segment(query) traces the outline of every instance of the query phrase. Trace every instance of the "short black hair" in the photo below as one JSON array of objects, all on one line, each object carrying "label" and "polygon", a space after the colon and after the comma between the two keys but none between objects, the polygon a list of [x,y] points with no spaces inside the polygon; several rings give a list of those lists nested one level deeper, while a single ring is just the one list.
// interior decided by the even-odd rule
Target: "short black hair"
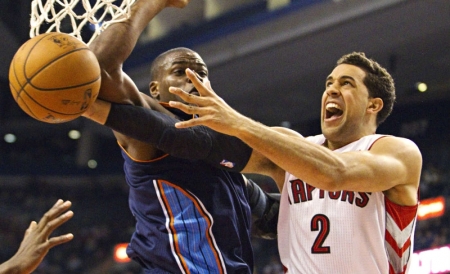
[{"label": "short black hair", "polygon": [[363,81],[368,89],[369,95],[372,98],[381,98],[383,101],[383,107],[377,115],[377,126],[384,122],[391,113],[396,99],[394,80],[387,70],[374,60],[369,58],[362,52],[353,52],[343,56],[338,60],[336,65],[344,64],[348,64],[356,66],[362,69],[367,73]]},{"label": "short black hair", "polygon": [[188,48],[182,47],[178,47],[176,48],[170,49],[162,53],[155,58],[151,65],[150,71],[150,75],[151,81],[152,81],[158,78],[158,74],[160,70],[161,65],[163,64],[167,56],[175,52],[181,52],[183,51],[196,52]]}]

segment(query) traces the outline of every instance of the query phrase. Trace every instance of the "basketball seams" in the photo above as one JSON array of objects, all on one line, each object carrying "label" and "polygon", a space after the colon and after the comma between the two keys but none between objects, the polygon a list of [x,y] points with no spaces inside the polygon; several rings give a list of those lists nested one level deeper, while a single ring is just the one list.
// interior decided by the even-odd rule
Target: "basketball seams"
[{"label": "basketball seams", "polygon": [[[13,66],[12,70],[14,74],[15,79],[19,87],[19,91],[16,90],[17,96],[17,98],[20,98],[20,94],[23,90],[26,85],[27,85],[28,81],[27,81],[24,83],[20,83],[15,66],[15,60],[17,57],[17,53],[18,53],[26,48],[25,43],[24,45],[20,47],[18,51],[14,56],[12,61],[11,64]],[[35,44],[30,47],[33,48],[41,41],[41,40],[50,35],[50,33],[45,35],[44,35],[39,39],[35,42]],[[25,70],[26,64],[26,60],[28,59],[29,55],[31,52],[31,50],[29,50],[25,59],[23,66]],[[26,78],[25,71],[22,72],[24,72],[25,80]],[[17,100],[15,96],[16,102]]]},{"label": "basketball seams", "polygon": [[68,89],[75,88],[83,86],[94,83],[101,77],[98,77],[94,80],[77,85],[71,86],[52,88],[51,89],[47,88],[41,88],[34,85],[32,83],[33,78],[41,72],[57,61],[73,53],[75,53],[82,50],[90,50],[87,48],[78,48],[73,50],[72,50],[61,55],[54,59],[48,61],[46,65],[42,67],[31,76],[28,78],[25,72],[26,68],[26,63],[25,61],[24,72],[24,76],[27,81],[28,84],[37,90],[44,91],[51,91]]},{"label": "basketball seams", "polygon": [[[49,33],[46,35],[44,35],[33,44],[28,51],[24,61],[23,68],[23,75],[26,82],[23,84],[22,89],[23,90],[26,85],[29,84],[29,80],[33,79],[32,78],[28,79],[26,72],[26,69],[29,58],[35,47],[43,40],[47,37],[51,35],[53,33]],[[23,50],[23,48],[22,48],[18,51]],[[33,74],[33,78],[36,74],[36,72],[34,76]],[[14,58],[13,61],[14,63]]]},{"label": "basketball seams", "polygon": [[[53,109],[51,109],[44,105],[40,102],[36,100],[27,93],[25,89],[24,92],[30,100],[34,102],[37,105],[41,107],[46,110],[50,111],[57,114],[64,115],[76,115],[84,113],[85,109],[83,109],[77,112],[65,113],[60,112]],[[59,90],[65,90],[63,89],[56,89]],[[95,80],[98,81],[99,79]],[[85,85],[87,85],[86,83]]]},{"label": "basketball seams", "polygon": [[[12,68],[11,68],[19,90],[18,91],[10,81],[10,87],[11,91],[15,91],[16,95],[12,97],[14,98],[14,99],[21,108],[25,108],[29,111],[24,111],[34,118],[37,119],[37,117],[32,110],[31,110],[26,102],[21,96],[22,91],[24,91],[24,87],[26,86],[27,82],[23,85],[20,82],[17,73],[15,60],[16,56],[14,56],[11,64]],[[24,93],[30,98],[26,92]]]},{"label": "basketball seams", "polygon": [[12,70],[13,74],[19,89],[19,91],[15,88],[11,82],[11,80],[9,81],[10,83],[10,87],[12,91],[13,89],[13,87],[16,93],[16,97],[15,95],[14,98],[17,102],[17,98],[21,97],[20,96],[20,92],[23,90],[23,86],[20,84],[15,67],[16,66],[15,61],[14,63],[16,57],[14,57],[11,64],[12,68],[9,70]]},{"label": "basketball seams", "polygon": [[16,102],[23,111],[37,120],[48,123],[61,123],[73,120],[81,116],[97,97],[101,82],[100,68],[95,56],[85,44],[81,43],[74,37],[67,34],[54,32],[44,34],[29,40],[19,48],[11,62],[9,79],[11,92]]},{"label": "basketball seams", "polygon": [[[55,62],[73,53],[77,52],[81,50],[90,50],[87,48],[77,48],[61,55],[56,58],[49,60],[47,64],[34,73],[32,76],[28,77],[26,71],[26,66],[30,55],[32,51],[45,37],[35,43],[31,48],[27,55],[23,68],[23,74],[26,81],[19,91],[24,93],[29,99],[37,105],[46,110],[61,115],[67,116],[71,116],[81,114],[85,111],[83,110],[78,112],[70,113],[65,113],[61,112],[51,109],[44,105],[28,94],[26,87],[28,85],[32,87],[36,90],[43,91],[52,91],[72,89],[89,85],[98,81],[100,77],[92,81],[84,83],[79,85],[73,86],[69,86],[60,88],[46,89],[40,88],[32,84],[32,79],[42,71]],[[33,111],[28,105],[25,100],[22,99],[20,94],[16,95],[21,99],[22,105],[26,107],[35,119],[37,116]],[[16,80],[18,80],[17,77],[16,75]],[[15,75],[16,73],[14,69]]]}]

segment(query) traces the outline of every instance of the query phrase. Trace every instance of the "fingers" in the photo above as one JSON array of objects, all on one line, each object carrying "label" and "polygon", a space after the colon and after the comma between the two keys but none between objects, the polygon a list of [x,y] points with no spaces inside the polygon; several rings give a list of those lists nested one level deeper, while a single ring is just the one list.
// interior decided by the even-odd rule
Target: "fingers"
[{"label": "fingers", "polygon": [[35,228],[36,230],[37,224],[35,221],[32,221],[29,226],[25,232],[25,237],[27,237]]},{"label": "fingers", "polygon": [[182,121],[175,123],[175,127],[178,128],[186,128],[195,126],[200,125],[202,124],[200,119],[202,118],[198,118],[196,119],[192,119],[184,121]]},{"label": "fingers", "polygon": [[49,248],[51,248],[58,245],[71,241],[74,237],[75,236],[71,233],[69,233],[67,234],[50,238],[47,243]]},{"label": "fingers", "polygon": [[200,96],[193,95],[186,92],[179,88],[171,87],[169,88],[169,92],[173,93],[179,97],[185,102],[189,104],[189,105],[184,104],[179,102],[171,101],[169,103],[170,106],[177,108],[188,114],[200,114],[197,112],[199,108],[191,106],[193,105],[200,106],[207,106],[211,104],[211,99],[207,97],[212,97],[216,96],[211,87],[209,80],[205,79],[205,83],[203,83],[201,78],[197,77],[197,75],[191,69],[186,69],[186,74],[193,84],[198,92],[199,92]]},{"label": "fingers", "polygon": [[186,74],[187,76],[191,81],[194,85],[197,90],[202,97],[207,97],[207,96],[211,97],[215,97],[216,95],[212,89],[211,86],[210,81],[207,79],[202,80],[201,78],[197,77],[197,75],[195,72],[188,68],[187,70],[186,68]]},{"label": "fingers", "polygon": [[[48,210],[40,220],[37,226],[38,230],[43,232],[45,237],[47,237],[57,228],[61,225],[66,222],[73,217],[73,212],[68,210],[72,204],[70,201],[65,201],[59,200],[49,211]],[[63,214],[61,214],[65,211],[68,211]]]},{"label": "fingers", "polygon": [[[184,101],[190,104],[195,104],[197,105],[201,99],[199,98],[201,97],[191,94],[189,94],[181,89],[180,88],[170,87],[169,90],[169,92],[174,94],[178,96]],[[176,101],[171,101],[170,100],[169,105],[172,106],[171,103]],[[178,105],[177,103],[176,105]]]}]

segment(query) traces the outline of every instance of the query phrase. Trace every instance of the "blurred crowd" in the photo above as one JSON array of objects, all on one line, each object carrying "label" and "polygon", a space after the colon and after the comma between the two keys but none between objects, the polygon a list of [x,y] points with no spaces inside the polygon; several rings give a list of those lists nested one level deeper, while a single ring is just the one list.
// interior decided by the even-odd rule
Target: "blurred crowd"
[{"label": "blurred crowd", "polygon": [[0,209],[0,240],[2,244],[0,251],[0,260],[5,261],[15,253],[31,220],[38,220],[57,199],[71,200],[73,204],[72,209],[75,213],[74,218],[56,230],[55,235],[59,235],[69,232],[73,233],[75,237],[71,242],[57,247],[51,250],[35,273],[93,273],[92,269],[98,267],[100,262],[111,261],[115,244],[127,242],[131,234],[133,223],[133,219],[129,211],[127,203],[127,194],[125,190],[119,187],[104,188],[100,184],[83,187],[49,184],[42,181],[30,182],[19,185],[6,187],[2,186],[0,197],[1,204]]}]

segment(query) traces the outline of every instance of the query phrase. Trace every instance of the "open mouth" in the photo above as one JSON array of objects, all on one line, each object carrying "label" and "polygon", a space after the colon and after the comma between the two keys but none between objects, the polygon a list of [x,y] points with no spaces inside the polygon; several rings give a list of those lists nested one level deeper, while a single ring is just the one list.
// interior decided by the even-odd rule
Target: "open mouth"
[{"label": "open mouth", "polygon": [[190,94],[198,96],[200,95],[198,91],[197,92],[196,88],[193,88],[190,92],[189,90],[189,94]]},{"label": "open mouth", "polygon": [[325,119],[337,118],[343,115],[343,111],[337,104],[333,103],[329,103],[326,105],[325,112]]}]

